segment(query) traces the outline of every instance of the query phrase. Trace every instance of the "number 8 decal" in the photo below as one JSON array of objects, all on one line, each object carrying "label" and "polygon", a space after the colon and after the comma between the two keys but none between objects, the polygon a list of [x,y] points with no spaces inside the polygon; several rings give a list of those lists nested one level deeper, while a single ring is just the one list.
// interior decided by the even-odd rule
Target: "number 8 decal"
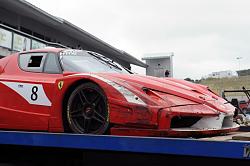
[{"label": "number 8 decal", "polygon": [[38,91],[38,87],[37,86],[33,86],[32,89],[31,100],[36,101],[38,97],[37,93]]}]

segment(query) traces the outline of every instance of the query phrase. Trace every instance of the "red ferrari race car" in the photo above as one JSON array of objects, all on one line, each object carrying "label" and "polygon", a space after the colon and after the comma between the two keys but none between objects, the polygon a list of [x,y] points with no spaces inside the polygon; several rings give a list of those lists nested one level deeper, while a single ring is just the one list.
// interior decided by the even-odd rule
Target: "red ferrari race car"
[{"label": "red ferrari race car", "polygon": [[181,80],[169,78],[159,78],[133,74],[122,66],[100,54],[88,51],[56,48],[44,48],[46,49],[35,50],[13,54],[0,60],[0,129],[35,131],[68,132],[85,134],[104,134],[125,135],[148,136],[183,137],[190,137],[219,134],[237,130],[239,126],[233,122],[235,107],[211,91],[205,86],[195,84]]}]

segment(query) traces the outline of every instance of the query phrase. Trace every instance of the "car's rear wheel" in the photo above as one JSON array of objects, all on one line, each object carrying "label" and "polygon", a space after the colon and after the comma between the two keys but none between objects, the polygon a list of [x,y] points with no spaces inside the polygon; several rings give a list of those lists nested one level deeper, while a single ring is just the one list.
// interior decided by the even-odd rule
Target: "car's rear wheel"
[{"label": "car's rear wheel", "polygon": [[67,118],[68,126],[71,131],[75,133],[94,134],[103,134],[107,131],[109,123],[109,115],[107,99],[104,92],[103,91],[99,86],[93,83],[89,82],[90,83],[84,83],[80,85],[73,91],[69,97],[67,105],[66,114]]}]

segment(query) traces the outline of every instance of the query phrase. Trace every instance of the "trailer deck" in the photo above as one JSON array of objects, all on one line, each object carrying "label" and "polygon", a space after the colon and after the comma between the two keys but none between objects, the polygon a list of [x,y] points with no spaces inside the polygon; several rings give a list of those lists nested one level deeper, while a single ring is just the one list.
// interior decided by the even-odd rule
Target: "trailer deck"
[{"label": "trailer deck", "polygon": [[[28,132],[16,131],[0,131],[0,147],[5,154],[0,155],[0,166],[3,159],[8,159],[8,161],[18,157],[22,160],[25,159],[25,165],[32,159],[37,162],[43,160],[43,156],[47,155],[46,160],[49,162],[43,165],[51,164],[55,160],[65,160],[62,158],[70,158],[75,161],[78,160],[86,160],[87,155],[88,161],[91,160],[91,165],[96,165],[92,162],[105,163],[104,160],[111,159],[105,164],[114,165],[118,163],[112,161],[124,159],[127,163],[130,159],[133,164],[140,159],[141,163],[147,163],[149,158],[158,158],[153,161],[158,161],[158,165],[164,165],[165,160],[170,161],[170,160],[179,162],[187,160],[191,162],[202,159],[203,160],[216,160],[221,159],[233,164],[232,160],[239,162],[245,162],[250,160],[250,135],[249,128],[243,128],[245,132],[235,132],[228,135],[197,139],[193,138],[171,138],[149,137],[134,137],[106,135],[87,135],[79,134],[57,133]],[[164,159],[161,163],[159,158]],[[103,159],[101,160],[95,160],[95,158]],[[60,155],[65,157],[58,158]],[[68,157],[71,155],[75,157]],[[37,158],[34,156],[40,156]]]},{"label": "trailer deck", "polygon": [[230,134],[230,135],[196,139],[192,138],[170,138],[148,137],[131,137],[104,135],[89,135],[77,134],[55,133],[27,132],[13,131],[0,131],[0,145],[9,145],[30,146],[37,147],[60,148],[92,150],[99,150],[123,152],[145,153],[156,154],[186,155],[191,156],[214,157],[222,158],[241,159],[250,159],[250,132],[237,132]]}]

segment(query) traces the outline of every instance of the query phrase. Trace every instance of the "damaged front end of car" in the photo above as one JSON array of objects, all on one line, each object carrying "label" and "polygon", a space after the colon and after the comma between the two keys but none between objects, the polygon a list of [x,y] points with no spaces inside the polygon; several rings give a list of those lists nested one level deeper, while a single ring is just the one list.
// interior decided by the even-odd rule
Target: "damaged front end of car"
[{"label": "damaged front end of car", "polygon": [[[223,101],[212,99],[207,100],[206,98],[196,102],[191,100],[174,95],[161,92],[157,92],[153,90],[148,90],[144,92],[160,105],[165,107],[162,107],[157,110],[155,108],[157,107],[144,106],[146,111],[141,110],[136,112],[136,107],[132,108],[134,111],[133,117],[138,117],[141,113],[147,114],[148,121],[149,121],[153,124],[154,115],[149,115],[153,113],[157,114],[157,118],[156,126],[151,125],[150,127],[140,127],[138,120],[134,125],[122,125],[112,128],[112,134],[119,135],[137,136],[168,137],[202,137],[214,135],[218,135],[225,134],[230,132],[237,131],[240,127],[234,121],[234,116],[235,108],[231,104],[227,103],[223,103]],[[151,109],[154,108],[153,112]],[[135,124],[138,122],[138,125]]]},{"label": "damaged front end of car", "polygon": [[105,77],[107,83],[117,91],[118,94],[112,93],[108,96],[109,100],[110,114],[110,123],[114,124],[110,127],[111,134],[118,135],[128,136],[177,137],[201,137],[211,135],[215,135],[224,134],[229,132],[238,130],[239,126],[234,121],[233,117],[235,113],[235,108],[230,104],[207,88],[203,86],[177,81],[173,79],[169,80],[162,79],[144,76],[135,76],[131,77],[126,75],[110,75],[106,74],[99,77]]}]

